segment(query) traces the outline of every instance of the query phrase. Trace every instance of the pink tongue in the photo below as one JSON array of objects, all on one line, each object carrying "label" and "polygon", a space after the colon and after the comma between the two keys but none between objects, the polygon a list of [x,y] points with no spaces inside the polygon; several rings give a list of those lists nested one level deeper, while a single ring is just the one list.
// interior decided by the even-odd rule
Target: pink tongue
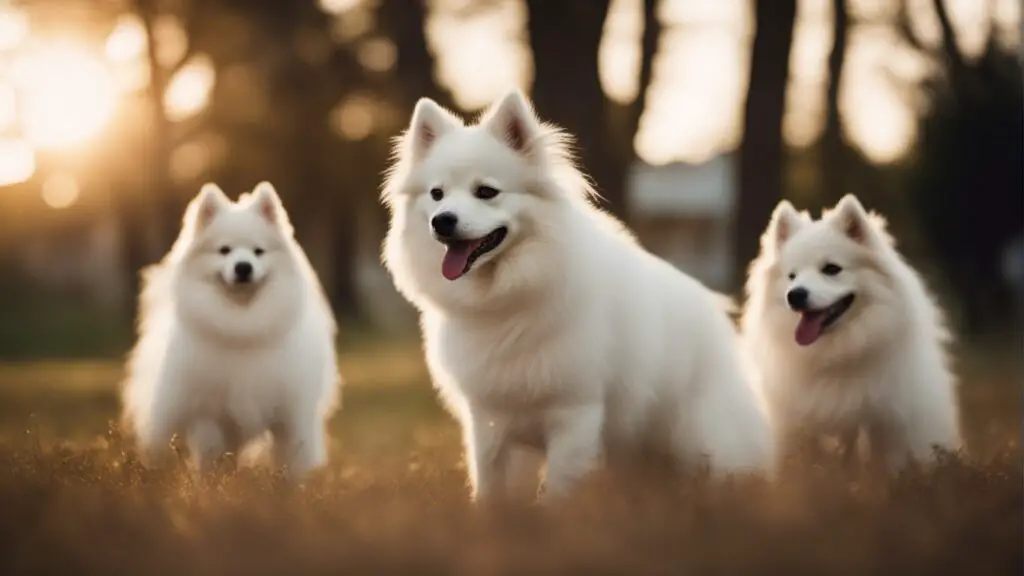
[{"label": "pink tongue", "polygon": [[459,242],[447,245],[442,264],[442,273],[445,278],[452,281],[457,279],[465,273],[470,254],[479,246],[480,242],[475,241],[471,242]]},{"label": "pink tongue", "polygon": [[826,315],[821,313],[811,315],[802,314],[796,330],[795,337],[797,343],[802,346],[808,346],[817,340],[820,336],[823,329],[822,324]]}]

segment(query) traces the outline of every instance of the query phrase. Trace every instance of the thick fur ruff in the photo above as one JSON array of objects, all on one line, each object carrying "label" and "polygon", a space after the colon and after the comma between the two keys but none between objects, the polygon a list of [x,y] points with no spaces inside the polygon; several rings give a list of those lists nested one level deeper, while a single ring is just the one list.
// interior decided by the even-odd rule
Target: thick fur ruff
[{"label": "thick fur ruff", "polygon": [[[295,479],[327,462],[326,421],[337,407],[340,384],[334,346],[336,327],[332,312],[309,262],[293,236],[287,216],[273,187],[264,182],[234,204],[213,184],[206,185],[187,210],[181,234],[165,260],[144,271],[136,345],[130,357],[123,395],[123,421],[133,433],[143,457],[152,462],[165,458],[173,434],[183,434],[199,471],[206,470],[220,455],[269,445],[277,465],[287,467]],[[248,269],[244,277],[237,276],[241,267]]]},{"label": "thick fur ruff", "polygon": [[[736,334],[721,297],[642,248],[621,224],[592,205],[593,192],[566,152],[565,137],[553,128],[540,123],[522,94],[512,92],[489,110],[478,124],[470,126],[426,98],[418,102],[410,128],[400,141],[382,196],[392,213],[383,259],[401,293],[420,310],[426,357],[435,386],[463,428],[469,476],[475,500],[505,495],[510,482],[523,472],[521,446],[542,449],[546,456],[545,498],[565,494],[604,459],[625,463],[641,452],[657,451],[683,466],[709,467],[713,474],[770,471],[775,457],[772,430],[759,396],[744,373]],[[465,250],[440,243],[435,219],[445,213],[458,219],[452,234],[475,245],[503,230],[498,245],[474,260],[465,260]]]},{"label": "thick fur ruff", "polygon": [[[856,198],[848,195],[816,221],[784,201],[777,207],[762,240],[761,255],[752,263],[746,288],[748,298],[741,322],[746,348],[759,369],[772,416],[788,452],[818,446],[822,435],[838,436],[850,456],[856,455],[857,441],[863,429],[876,460],[895,472],[911,460],[930,461],[939,449],[953,451],[961,448],[955,385],[945,349],[951,339],[940,310],[915,271],[901,258],[881,216],[867,213]],[[801,325],[805,318],[786,301],[794,289],[806,291],[806,305],[811,311],[828,309],[847,298],[852,302],[836,320],[821,330],[816,326]]]}]

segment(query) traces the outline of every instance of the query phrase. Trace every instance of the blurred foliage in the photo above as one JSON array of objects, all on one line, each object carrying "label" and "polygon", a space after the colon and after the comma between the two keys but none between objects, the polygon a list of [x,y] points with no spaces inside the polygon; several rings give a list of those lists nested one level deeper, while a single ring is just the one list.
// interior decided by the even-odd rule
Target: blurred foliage
[{"label": "blurred foliage", "polygon": [[974,333],[1015,321],[1012,294],[1002,276],[1001,259],[1009,242],[1024,232],[1024,95],[1020,63],[1015,54],[992,42],[975,62],[964,62],[962,72],[934,78],[925,85],[929,104],[921,118],[919,146],[916,151],[910,191],[912,208],[918,212],[935,256],[962,303],[964,328]]}]

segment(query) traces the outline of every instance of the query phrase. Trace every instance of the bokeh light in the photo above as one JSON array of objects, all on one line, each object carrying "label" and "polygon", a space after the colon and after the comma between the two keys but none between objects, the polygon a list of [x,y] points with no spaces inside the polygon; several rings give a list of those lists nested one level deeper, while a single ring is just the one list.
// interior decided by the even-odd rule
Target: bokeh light
[{"label": "bokeh light", "polygon": [[370,71],[381,73],[391,70],[395,65],[397,58],[397,49],[394,43],[389,39],[385,37],[375,37],[367,40],[361,43],[357,55],[358,60],[361,66]]},{"label": "bokeh light", "polygon": [[75,204],[79,198],[80,192],[79,182],[71,175],[63,172],[59,172],[49,176],[42,185],[42,198],[45,203],[52,208],[57,209],[63,209],[68,208]]},{"label": "bokeh light", "polygon": [[521,33],[527,21],[525,2],[495,2],[482,5],[470,14],[462,14],[462,1],[436,2],[427,22],[427,35],[431,48],[438,57],[436,73],[440,82],[451,89],[457,104],[465,110],[476,110],[486,107],[511,86],[529,87],[532,72],[531,50]]},{"label": "bokeh light", "polygon": [[215,71],[213,63],[209,56],[201,54],[193,57],[179,70],[171,80],[164,98],[164,102],[168,117],[173,121],[180,121],[195,115],[204,109],[210,98],[215,80]]},{"label": "bokeh light", "polygon": [[356,95],[346,99],[331,112],[331,123],[336,132],[346,139],[352,141],[358,141],[367,138],[372,132],[374,128],[373,101],[365,96]]},{"label": "bokeh light", "polygon": [[359,6],[363,0],[318,0],[318,7],[326,13],[335,15],[347,12]]},{"label": "bokeh light", "polygon": [[611,0],[598,55],[599,61],[599,75],[603,91],[613,101],[624,104],[635,100],[639,92],[639,68],[641,61],[641,53],[640,42],[643,31],[642,6],[641,0]]},{"label": "bokeh light", "polygon": [[0,144],[0,186],[8,186],[22,183],[28,180],[34,175],[36,167],[34,150],[29,143],[21,139],[1,139]]},{"label": "bokeh light", "polygon": [[144,56],[148,43],[144,26],[142,22],[136,15],[123,15],[117,19],[116,25],[107,38],[105,45],[105,53],[108,59],[114,62],[130,62]]},{"label": "bokeh light", "polygon": [[9,74],[20,95],[22,129],[27,139],[39,148],[59,148],[81,144],[97,135],[108,123],[118,103],[116,86],[109,71],[103,62],[84,48],[68,44],[52,43],[28,49],[15,60]]}]

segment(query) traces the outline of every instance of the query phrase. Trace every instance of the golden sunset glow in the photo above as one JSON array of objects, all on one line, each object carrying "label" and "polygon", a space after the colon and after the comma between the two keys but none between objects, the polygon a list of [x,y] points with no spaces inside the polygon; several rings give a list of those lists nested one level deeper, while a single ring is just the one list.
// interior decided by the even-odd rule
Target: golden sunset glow
[{"label": "golden sunset glow", "polygon": [[19,139],[1,139],[0,144],[0,186],[8,186],[22,183],[30,179],[36,171],[35,154],[31,145],[23,140]]},{"label": "golden sunset glow", "polygon": [[0,50],[8,50],[16,47],[23,42],[30,32],[29,24],[27,16],[22,12],[7,6],[0,7]]},{"label": "golden sunset glow", "polygon": [[105,45],[105,55],[111,62],[129,62],[143,57],[147,47],[147,41],[145,29],[141,20],[133,15],[124,15],[119,17],[115,26],[107,38]]},{"label": "golden sunset glow", "polygon": [[97,135],[106,125],[118,104],[118,97],[113,80],[104,62],[84,48],[70,44],[58,44],[54,43],[27,50],[15,60],[8,74],[20,96],[20,119],[25,136],[33,144],[41,148],[60,148],[82,144]]},{"label": "golden sunset glow", "polygon": [[[150,79],[147,32],[137,14],[124,14],[115,20],[104,38],[90,46],[59,37],[40,36],[23,10],[0,3],[0,48],[8,62],[0,73],[0,187],[26,181],[35,174],[37,152],[81,150],[105,132],[122,101],[143,93]],[[645,109],[633,142],[639,158],[649,163],[700,162],[736,149],[742,138],[742,117],[754,28],[750,0],[663,0],[657,13],[663,28]],[[875,163],[897,162],[916,141],[916,111],[899,80],[909,86],[924,79],[934,65],[898,37],[892,22],[894,6],[874,0],[851,0],[850,9],[857,22],[851,27],[839,107],[848,140]],[[431,49],[437,57],[435,74],[463,109],[478,110],[513,85],[529,90],[532,80],[532,55],[526,32],[527,12],[524,0],[495,0],[468,11],[464,0],[431,1],[426,33]],[[783,129],[786,144],[799,148],[814,145],[822,133],[828,56],[831,46],[832,0],[799,0]],[[613,0],[598,55],[600,82],[609,99],[625,104],[637,98],[642,28],[642,0]],[[970,58],[979,54],[989,33],[989,20],[994,17],[996,39],[1011,45],[1020,41],[1021,4],[1015,0],[946,0],[963,51]],[[210,56],[196,53],[173,75],[162,98],[170,121],[184,121],[199,114],[209,105],[218,75]],[[357,94],[337,104],[328,121],[339,137],[361,141],[382,127],[371,100]],[[321,9],[336,19],[331,33],[335,40],[366,34],[374,27],[372,6],[362,0],[318,0]],[[160,66],[175,66],[186,53],[188,42],[182,22],[166,13],[153,21]],[[398,55],[396,45],[386,37],[366,37],[355,54],[362,67],[381,73],[393,69]],[[936,45],[941,36],[932,0],[909,0],[912,30],[925,44]],[[66,178],[50,185],[49,205],[75,204]]]}]

